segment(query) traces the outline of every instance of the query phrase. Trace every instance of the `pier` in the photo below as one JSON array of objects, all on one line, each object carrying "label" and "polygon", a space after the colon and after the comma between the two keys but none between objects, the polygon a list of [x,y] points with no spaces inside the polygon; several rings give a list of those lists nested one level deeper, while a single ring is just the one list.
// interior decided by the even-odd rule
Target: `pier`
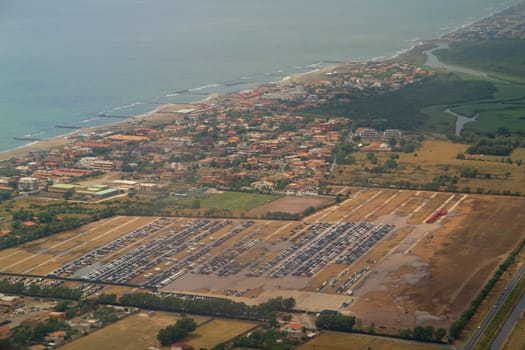
[{"label": "pier", "polygon": [[27,137],[13,137],[14,140],[27,141],[32,141],[32,142],[36,141],[40,141],[45,140],[41,138]]},{"label": "pier", "polygon": [[61,125],[55,125],[55,128],[70,129],[80,129],[83,127],[79,126],[75,126]]}]

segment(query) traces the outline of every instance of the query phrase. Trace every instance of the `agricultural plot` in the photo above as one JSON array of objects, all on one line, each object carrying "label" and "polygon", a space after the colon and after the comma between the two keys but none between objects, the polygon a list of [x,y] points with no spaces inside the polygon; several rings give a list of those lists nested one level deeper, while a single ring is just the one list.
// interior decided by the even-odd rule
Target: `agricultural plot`
[{"label": "agricultural plot", "polygon": [[353,334],[346,334],[329,332],[325,332],[312,340],[298,347],[298,350],[337,350],[341,349],[354,350],[368,349],[381,350],[436,350],[443,349],[443,347],[439,345],[424,344],[406,341],[390,339]]},{"label": "agricultural plot", "polygon": [[[89,350],[93,349],[106,350],[119,349],[142,350],[151,347],[160,347],[160,343],[156,338],[158,331],[162,328],[175,323],[181,317],[176,314],[157,312],[151,313],[141,313],[133,315],[78,339],[65,345],[62,349],[67,350]],[[191,318],[199,325],[209,320],[204,317],[191,315]]]}]

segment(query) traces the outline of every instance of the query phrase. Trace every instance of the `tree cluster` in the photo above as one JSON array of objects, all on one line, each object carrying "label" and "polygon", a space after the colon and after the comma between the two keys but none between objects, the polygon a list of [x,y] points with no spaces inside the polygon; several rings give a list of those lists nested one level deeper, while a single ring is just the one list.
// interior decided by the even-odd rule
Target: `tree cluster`
[{"label": "tree cluster", "polygon": [[166,327],[159,330],[157,337],[162,346],[166,346],[182,340],[191,332],[195,330],[197,326],[196,322],[190,318],[184,317],[176,321],[175,325],[170,325]]}]

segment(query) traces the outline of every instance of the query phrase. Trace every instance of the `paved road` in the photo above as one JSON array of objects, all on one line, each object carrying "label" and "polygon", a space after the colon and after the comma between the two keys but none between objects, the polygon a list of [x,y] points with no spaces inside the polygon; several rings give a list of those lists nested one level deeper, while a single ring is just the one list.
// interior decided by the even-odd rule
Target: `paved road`
[{"label": "paved road", "polygon": [[500,295],[493,306],[489,311],[478,327],[473,333],[467,342],[460,349],[467,350],[473,349],[481,337],[485,332],[487,327],[490,323],[496,314],[507,299],[510,293],[516,286],[522,276],[525,272],[525,264],[523,264],[518,271],[513,277],[507,286],[507,287]]},{"label": "paved road", "polygon": [[525,294],[524,294],[505,323],[497,336],[491,346],[490,350],[497,350],[502,348],[505,341],[509,335],[517,321],[519,320],[522,313],[525,309]]}]

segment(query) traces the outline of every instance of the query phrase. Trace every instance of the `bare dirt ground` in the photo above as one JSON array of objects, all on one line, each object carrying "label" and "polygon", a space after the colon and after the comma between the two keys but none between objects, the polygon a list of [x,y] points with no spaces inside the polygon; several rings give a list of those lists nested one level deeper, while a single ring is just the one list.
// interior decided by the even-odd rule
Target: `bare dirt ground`
[{"label": "bare dirt ground", "polygon": [[[420,222],[405,227],[412,227],[412,231],[393,249],[376,263],[371,271],[356,287],[354,291],[356,301],[349,309],[365,322],[372,322],[387,327],[397,328],[412,327],[417,324],[429,324],[446,327],[452,320],[457,318],[459,314],[485,284],[499,264],[525,235],[525,222],[511,219],[519,216],[520,209],[525,203],[524,199],[481,196],[469,196],[446,194],[440,194],[432,198],[427,198],[428,207],[420,209],[417,214],[417,220],[412,217],[408,222]],[[423,218],[435,209],[443,207],[451,212],[446,217],[431,225],[422,223]],[[388,220],[388,217],[382,217],[379,221]]]},{"label": "bare dirt ground", "polygon": [[270,212],[284,212],[292,214],[298,214],[302,212],[309,207],[317,208],[326,204],[330,200],[322,197],[295,197],[285,196],[260,206],[253,209],[249,211],[249,215],[250,214],[258,215]]}]

